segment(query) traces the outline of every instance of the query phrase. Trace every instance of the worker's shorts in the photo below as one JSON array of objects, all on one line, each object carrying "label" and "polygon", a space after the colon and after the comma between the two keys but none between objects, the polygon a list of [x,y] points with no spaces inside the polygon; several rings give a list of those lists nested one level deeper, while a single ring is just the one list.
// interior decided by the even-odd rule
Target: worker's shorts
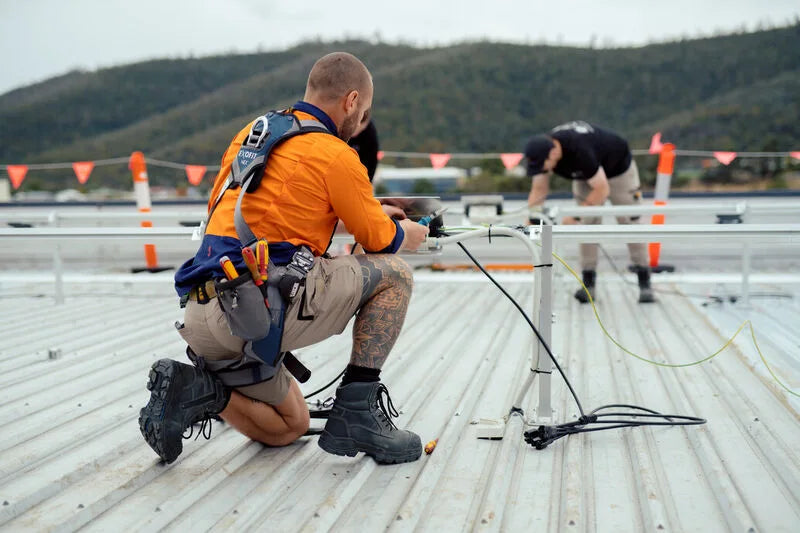
[{"label": "worker's shorts", "polygon": [[[360,266],[354,256],[344,256],[331,259],[317,258],[313,267],[307,276],[305,284],[287,307],[281,350],[288,351],[314,344],[334,335],[342,333],[358,309],[361,301],[363,280]],[[204,305],[189,299],[185,310],[184,327],[178,331],[195,353],[207,359],[227,359],[241,356],[245,341],[230,334],[227,321],[216,297]],[[275,377],[262,383],[236,388],[242,394],[271,405],[277,405],[283,402],[287,395],[292,377],[282,364]]]}]

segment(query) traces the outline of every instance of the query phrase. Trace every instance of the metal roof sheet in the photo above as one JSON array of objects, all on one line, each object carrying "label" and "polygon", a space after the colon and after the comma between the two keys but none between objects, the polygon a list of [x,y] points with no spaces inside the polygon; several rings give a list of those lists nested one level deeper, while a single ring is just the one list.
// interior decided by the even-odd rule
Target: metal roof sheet
[{"label": "metal roof sheet", "polygon": [[[707,417],[707,426],[638,428],[569,436],[538,452],[523,441],[524,422],[511,416],[502,441],[476,440],[476,419],[504,416],[528,372],[534,337],[510,304],[478,274],[418,273],[406,326],[382,374],[401,413],[398,423],[421,434],[423,441],[440,438],[434,453],[408,465],[382,466],[361,455],[353,459],[325,454],[310,436],[284,448],[269,448],[246,438],[224,424],[215,424],[211,440],[184,441],[184,452],[173,465],[163,466],[141,438],[136,420],[149,395],[144,386],[149,365],[161,356],[182,359],[183,344],[170,325],[181,316],[165,275],[149,284],[124,284],[103,279],[68,283],[66,304],[56,307],[41,287],[4,278],[0,312],[0,529],[5,530],[242,530],[298,531],[411,530],[686,531],[796,531],[800,525],[800,420],[798,403],[771,380],[745,334],[711,362],[683,369],[658,368],[629,358],[603,335],[590,309],[571,298],[573,283],[558,275],[554,303],[553,347],[587,409],[613,402],[635,403],[666,412]],[[800,385],[797,286],[791,286],[795,299],[752,299],[750,310],[728,303],[702,306],[702,299],[663,293],[655,306],[636,305],[635,289],[607,275],[598,288],[598,310],[607,327],[627,349],[657,360],[687,362],[717,351],[745,318],[754,321],[760,347],[778,374],[795,391]],[[297,353],[314,372],[304,391],[324,384],[346,364],[350,341],[348,332]],[[534,293],[529,273],[499,276],[522,305],[529,308]],[[568,421],[577,412],[561,380],[553,376],[553,402],[558,422]],[[524,403],[527,414],[534,413],[537,393],[533,389]],[[668,284],[670,288],[691,292],[692,286]]]}]

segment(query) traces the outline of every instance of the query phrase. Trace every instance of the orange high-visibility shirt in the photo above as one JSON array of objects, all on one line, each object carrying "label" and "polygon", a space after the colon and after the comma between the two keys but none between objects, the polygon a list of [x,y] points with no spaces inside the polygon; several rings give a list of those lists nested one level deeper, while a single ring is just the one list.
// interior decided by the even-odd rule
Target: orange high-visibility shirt
[{"label": "orange high-visibility shirt", "polygon": [[[367,251],[396,251],[400,244],[395,238],[402,231],[396,223],[384,213],[380,204],[375,198],[365,167],[360,163],[357,153],[338,137],[324,133],[311,132],[290,138],[275,147],[268,158],[263,178],[257,190],[243,198],[242,211],[244,218],[257,238],[266,238],[270,243],[287,242],[296,245],[306,245],[317,255],[325,253],[338,220],[342,220],[348,230]],[[209,222],[206,233],[223,237],[236,237],[234,225],[234,209],[240,189],[226,191]],[[209,210],[231,170],[231,166],[252,123],[238,133],[225,153],[209,201]],[[294,111],[299,120],[316,119],[311,114]]]}]

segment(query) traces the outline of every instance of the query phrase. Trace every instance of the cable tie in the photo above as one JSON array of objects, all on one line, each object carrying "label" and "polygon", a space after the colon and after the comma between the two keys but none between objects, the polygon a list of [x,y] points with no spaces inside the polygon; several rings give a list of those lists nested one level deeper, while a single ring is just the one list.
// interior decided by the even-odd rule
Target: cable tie
[{"label": "cable tie", "polygon": [[537,369],[531,369],[531,371],[537,374],[552,374],[552,370],[550,371],[541,370]]},{"label": "cable tie", "polygon": [[489,224],[488,231],[488,241],[491,245],[492,233],[491,235],[492,224]]},{"label": "cable tie", "polygon": [[552,267],[555,265],[552,263],[542,263],[544,264],[533,265],[534,268],[547,267]]}]

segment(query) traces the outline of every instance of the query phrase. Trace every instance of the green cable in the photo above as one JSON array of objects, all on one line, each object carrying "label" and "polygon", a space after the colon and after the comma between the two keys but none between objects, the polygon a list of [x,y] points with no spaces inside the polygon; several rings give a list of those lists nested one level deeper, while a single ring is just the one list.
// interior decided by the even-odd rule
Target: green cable
[{"label": "green cable", "polygon": [[592,297],[590,293],[578,274],[557,254],[553,251],[552,256],[566,268],[580,284],[587,295],[595,316],[603,332],[616,346],[629,355],[641,361],[662,367],[675,368],[688,367],[701,364],[717,356],[729,346],[730,346],[735,339],[745,326],[749,326],[754,345],[762,361],[772,377],[784,390],[799,398],[800,394],[792,390],[781,381],[772,370],[761,350],[756,339],[754,328],[750,320],[746,320],[742,323],[734,334],[719,350],[708,356],[700,360],[688,363],[678,364],[663,363],[651,360],[636,354],[627,349],[623,346],[608,332],[599,315]]},{"label": "green cable", "polygon": [[756,338],[754,328],[751,322],[748,320],[745,322],[748,323],[750,327],[751,335],[753,342],[760,357],[765,366],[775,381],[784,389],[791,394],[797,397],[800,397],[800,394],[788,388],[776,375],[771,368],[766,359],[761,351]]},{"label": "green cable", "polygon": [[[679,364],[663,363],[651,360],[630,351],[620,344],[607,330],[600,317],[592,297],[590,293],[575,270],[569,266],[567,262],[553,251],[552,256],[566,268],[579,283],[588,297],[595,317],[603,332],[612,342],[615,345],[625,353],[641,361],[662,367],[671,368],[678,368],[694,366],[705,362],[717,356],[733,343],[735,339],[745,326],[749,326],[754,345],[762,361],[770,374],[777,383],[785,390],[796,397],[800,397],[800,394],[792,390],[780,380],[770,367],[757,342],[753,325],[750,320],[745,320],[739,327],[731,338],[718,350],[705,358],[692,362]],[[477,228],[471,228],[454,226],[441,229],[444,231],[472,230]],[[534,243],[538,246],[541,247],[541,243]]]}]

